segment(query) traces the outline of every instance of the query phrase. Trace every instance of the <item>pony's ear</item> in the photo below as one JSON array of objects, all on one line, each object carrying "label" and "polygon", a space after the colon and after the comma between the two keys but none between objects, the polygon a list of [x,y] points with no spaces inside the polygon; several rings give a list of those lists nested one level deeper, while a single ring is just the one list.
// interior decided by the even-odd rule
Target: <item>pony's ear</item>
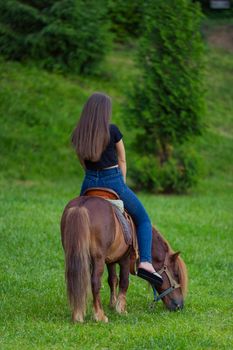
[{"label": "pony's ear", "polygon": [[180,254],[180,251],[179,251],[175,253],[171,256],[171,259],[174,263],[175,261]]}]

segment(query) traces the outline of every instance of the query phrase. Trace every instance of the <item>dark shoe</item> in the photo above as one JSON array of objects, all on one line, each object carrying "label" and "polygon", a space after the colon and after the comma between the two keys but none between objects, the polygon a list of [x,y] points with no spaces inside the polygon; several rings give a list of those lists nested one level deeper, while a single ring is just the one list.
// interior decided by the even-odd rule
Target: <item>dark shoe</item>
[{"label": "dark shoe", "polygon": [[163,281],[162,277],[156,272],[153,273],[146,270],[142,268],[139,268],[137,272],[137,276],[138,276],[146,280],[151,284],[156,287],[160,287],[162,285]]}]

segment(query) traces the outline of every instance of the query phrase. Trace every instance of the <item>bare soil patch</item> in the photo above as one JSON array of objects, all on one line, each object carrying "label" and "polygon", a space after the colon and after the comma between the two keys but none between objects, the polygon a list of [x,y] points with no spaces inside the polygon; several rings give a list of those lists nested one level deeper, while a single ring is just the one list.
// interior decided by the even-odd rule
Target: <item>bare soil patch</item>
[{"label": "bare soil patch", "polygon": [[206,32],[207,39],[210,45],[218,48],[225,49],[225,50],[233,52],[233,25],[223,25],[212,28],[208,28]]}]

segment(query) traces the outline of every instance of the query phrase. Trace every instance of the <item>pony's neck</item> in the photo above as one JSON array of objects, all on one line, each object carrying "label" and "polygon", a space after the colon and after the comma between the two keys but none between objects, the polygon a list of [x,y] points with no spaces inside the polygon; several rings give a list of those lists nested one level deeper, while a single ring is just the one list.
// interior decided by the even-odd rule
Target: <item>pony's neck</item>
[{"label": "pony's neck", "polygon": [[172,254],[172,250],[168,243],[159,232],[158,230],[153,227],[152,232],[152,256],[153,262],[157,265],[163,263],[165,259],[166,254]]}]

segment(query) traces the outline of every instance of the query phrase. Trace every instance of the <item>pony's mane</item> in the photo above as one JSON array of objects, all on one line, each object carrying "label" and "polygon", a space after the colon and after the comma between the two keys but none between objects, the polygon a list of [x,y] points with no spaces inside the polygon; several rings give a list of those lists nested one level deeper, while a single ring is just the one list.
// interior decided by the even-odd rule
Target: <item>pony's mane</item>
[{"label": "pony's mane", "polygon": [[179,268],[179,279],[181,286],[182,293],[184,297],[186,296],[187,292],[188,280],[187,269],[185,264],[183,260],[180,256],[178,256],[177,261]]},{"label": "pony's mane", "polygon": [[[185,264],[182,258],[178,255],[176,259],[179,269],[179,281],[180,283],[183,296],[185,297],[187,293],[188,279],[187,269]],[[157,229],[154,228],[155,231],[161,238],[168,250],[167,251],[168,254],[171,255],[175,253],[168,242]]]}]

